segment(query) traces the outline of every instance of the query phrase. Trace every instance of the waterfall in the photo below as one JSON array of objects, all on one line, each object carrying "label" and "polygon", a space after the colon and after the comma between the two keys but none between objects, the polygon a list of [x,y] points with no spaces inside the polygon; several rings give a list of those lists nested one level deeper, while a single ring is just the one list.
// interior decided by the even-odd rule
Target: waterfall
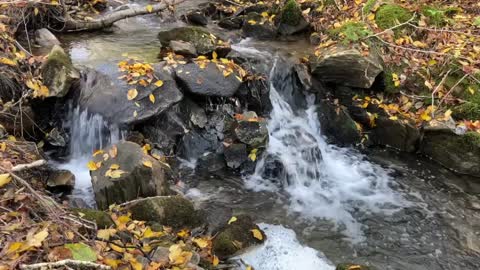
[{"label": "waterfall", "polygon": [[[387,171],[380,167],[365,160],[364,156],[352,149],[342,148],[327,144],[321,133],[313,97],[307,97],[305,106],[297,108],[293,105],[293,83],[288,81],[279,81],[280,76],[276,70],[275,63],[270,75],[270,97],[273,107],[268,124],[269,134],[269,142],[263,159],[258,162],[254,175],[245,180],[247,187],[257,191],[264,190],[287,192],[290,199],[290,210],[306,218],[314,219],[319,218],[333,221],[336,229],[341,229],[346,237],[353,242],[360,242],[365,240],[360,223],[354,218],[357,212],[391,214],[405,204],[401,196],[395,193],[389,185],[391,181]],[[281,166],[282,173],[274,173],[275,178],[281,177],[283,179],[271,179],[271,167],[272,161]]]},{"label": "waterfall", "polygon": [[72,107],[69,113],[69,117],[64,126],[70,130],[70,158],[68,162],[60,165],[60,168],[70,170],[75,176],[76,180],[72,197],[80,199],[87,203],[88,206],[94,206],[95,202],[92,189],[90,173],[86,165],[91,158],[94,151],[98,150],[118,141],[123,138],[123,134],[118,125],[110,124],[104,120],[102,116],[95,114],[89,114],[87,110],[81,110],[80,107]]}]

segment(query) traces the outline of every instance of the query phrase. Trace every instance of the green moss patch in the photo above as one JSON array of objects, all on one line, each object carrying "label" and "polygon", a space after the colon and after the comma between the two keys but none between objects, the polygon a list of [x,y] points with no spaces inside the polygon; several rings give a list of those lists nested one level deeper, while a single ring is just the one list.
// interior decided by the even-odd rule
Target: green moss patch
[{"label": "green moss patch", "polygon": [[405,22],[412,18],[413,14],[408,10],[398,5],[391,4],[387,4],[380,7],[376,13],[376,18],[375,20],[377,25],[382,29],[388,29]]},{"label": "green moss patch", "polygon": [[288,0],[285,4],[282,10],[281,17],[281,22],[292,26],[295,26],[299,24],[302,18],[302,12],[299,6],[295,0]]},{"label": "green moss patch", "polygon": [[458,8],[451,8],[453,7],[445,8],[439,8],[431,6],[426,6],[422,8],[421,13],[428,19],[428,23],[435,26],[440,27],[445,25],[452,21],[450,17],[451,17],[455,14],[460,11]]},{"label": "green moss patch", "polygon": [[364,23],[358,22],[347,22],[340,27],[335,29],[330,29],[329,34],[343,41],[344,44],[347,44],[356,42],[368,36],[372,33],[367,27]]}]

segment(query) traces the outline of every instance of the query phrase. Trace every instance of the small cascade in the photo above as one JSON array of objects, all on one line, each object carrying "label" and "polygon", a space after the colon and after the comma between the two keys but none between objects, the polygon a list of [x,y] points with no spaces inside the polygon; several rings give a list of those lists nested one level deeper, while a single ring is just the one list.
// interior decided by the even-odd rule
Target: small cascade
[{"label": "small cascade", "polygon": [[93,194],[90,173],[86,165],[92,157],[92,153],[109,145],[118,141],[123,138],[122,132],[118,126],[107,122],[99,115],[95,115],[89,114],[87,110],[82,110],[78,107],[70,109],[69,118],[65,125],[70,131],[70,160],[66,163],[59,165],[63,169],[69,170],[76,176],[75,187],[71,197],[80,199],[86,202],[88,206],[94,206],[95,202]]},{"label": "small cascade", "polygon": [[[318,218],[330,220],[334,222],[336,229],[342,230],[349,240],[353,242],[360,242],[365,240],[361,225],[355,218],[360,212],[390,214],[397,210],[405,203],[402,198],[391,189],[389,185],[391,181],[387,171],[378,166],[366,161],[362,155],[352,149],[341,148],[327,144],[321,133],[313,97],[306,98],[305,105],[296,105],[299,98],[295,98],[295,84],[289,80],[287,74],[279,74],[275,69],[276,63],[270,75],[270,97],[273,107],[268,125],[269,133],[269,142],[264,159],[258,162],[255,174],[246,180],[247,187],[258,191],[265,190],[286,192],[290,198],[290,210],[297,213],[304,217],[314,219]],[[273,170],[281,170],[282,173],[275,172],[272,180],[272,164],[282,164]],[[288,69],[282,67],[283,72]]]}]

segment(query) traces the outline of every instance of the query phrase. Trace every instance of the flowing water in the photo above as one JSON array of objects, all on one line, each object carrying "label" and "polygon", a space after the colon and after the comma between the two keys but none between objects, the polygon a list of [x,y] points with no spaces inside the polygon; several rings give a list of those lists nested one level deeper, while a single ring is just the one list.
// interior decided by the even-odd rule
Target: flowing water
[{"label": "flowing water", "polygon": [[[418,270],[431,269],[477,269],[480,264],[480,186],[470,179],[456,175],[426,160],[410,155],[402,155],[390,150],[374,151],[367,156],[353,149],[341,148],[326,143],[320,132],[320,124],[316,116],[312,97],[296,98],[290,68],[282,63],[273,68],[270,77],[270,96],[273,106],[268,125],[270,137],[266,158],[259,161],[255,174],[244,179],[229,175],[211,175],[190,188],[188,194],[199,206],[219,211],[223,209],[233,209],[234,214],[246,213],[254,217],[265,231],[268,239],[265,245],[241,255],[239,259],[259,270],[332,270],[334,263],[353,262],[373,265],[380,269]],[[95,68],[113,76],[116,64],[126,53],[150,62],[156,62],[159,44],[155,36],[159,29],[171,24],[151,16],[116,23],[119,29],[112,33],[67,36],[62,38],[75,63]],[[61,166],[74,172],[77,178],[75,195],[84,197],[92,204],[90,177],[85,165],[94,150],[121,139],[122,134],[118,127],[105,123],[102,118],[72,108],[70,120],[66,124],[72,133],[71,161]],[[250,55],[262,64],[259,68],[265,71],[272,67],[274,58],[282,52],[304,53],[305,42],[284,43],[244,40],[231,47]],[[267,171],[268,163],[273,161],[283,166],[282,174],[273,179]]]}]

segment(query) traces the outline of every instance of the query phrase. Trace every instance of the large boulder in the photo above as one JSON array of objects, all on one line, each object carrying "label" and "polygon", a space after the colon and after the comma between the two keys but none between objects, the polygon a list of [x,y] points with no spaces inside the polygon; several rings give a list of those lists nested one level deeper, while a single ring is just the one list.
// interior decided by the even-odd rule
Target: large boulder
[{"label": "large boulder", "polygon": [[383,63],[381,57],[371,50],[367,56],[357,49],[353,48],[347,48],[339,46],[333,46],[324,50],[319,56],[315,56],[310,59],[312,75],[320,81],[333,83],[352,87],[365,88],[370,88],[373,84],[376,78],[383,70]]},{"label": "large boulder", "polygon": [[468,132],[463,135],[458,135],[448,128],[426,128],[424,131],[424,136],[421,144],[420,151],[434,160],[446,167],[461,173],[480,177],[480,134],[473,132]]},{"label": "large boulder", "polygon": [[47,59],[41,67],[41,71],[44,85],[48,87],[49,91],[48,97],[64,97],[69,92],[70,88],[75,81],[79,78],[79,72],[74,68],[70,58],[60,46],[55,45],[49,54]]},{"label": "large boulder", "polygon": [[225,259],[234,255],[236,255],[253,246],[261,244],[266,240],[266,236],[248,215],[236,216],[235,221],[231,222],[221,229],[219,233],[215,237],[212,243],[213,253],[221,259]]},{"label": "large boulder", "polygon": [[339,105],[336,105],[327,100],[322,100],[317,108],[318,115],[321,125],[321,130],[323,134],[330,138],[333,138],[335,142],[339,143],[341,145],[353,145],[359,143],[361,140],[361,135],[354,120],[351,118],[346,109]]},{"label": "large boulder", "polygon": [[[159,87],[153,83],[146,87],[139,85],[132,86],[121,80],[112,81],[110,77],[97,71],[88,69],[83,72],[80,82],[80,87],[78,103],[82,109],[86,110],[90,113],[95,113],[100,115],[106,120],[112,123],[123,124],[134,124],[142,122],[160,114],[165,111],[173,105],[182,100],[183,96],[171,74],[163,69],[161,64],[153,65],[155,78],[163,81],[163,85]],[[132,100],[128,100],[127,93],[132,88],[136,88],[138,95]],[[150,95],[155,97],[154,102],[152,102]]]},{"label": "large boulder", "polygon": [[277,29],[273,23],[267,20],[261,24],[262,20],[265,20],[260,14],[255,12],[251,12],[246,15],[245,20],[242,29],[243,33],[246,37],[250,37],[263,40],[267,40],[274,39],[277,35]]},{"label": "large boulder", "polygon": [[137,144],[130,142],[121,142],[103,150],[104,154],[96,155],[93,160],[95,164],[96,169],[91,171],[92,184],[96,202],[99,209],[106,209],[110,205],[116,203],[121,203],[136,199],[140,197],[145,197],[161,195],[168,195],[170,192],[167,183],[163,166],[154,158],[144,153],[143,149]]},{"label": "large boulder", "polygon": [[190,42],[195,48],[198,54],[205,55],[203,54],[208,54],[214,51],[216,47],[216,41],[212,38],[212,34],[205,29],[200,27],[188,26],[184,27],[174,28],[173,29],[162,31],[157,35],[162,45],[165,46],[169,44],[173,40],[180,40],[186,42]]},{"label": "large boulder", "polygon": [[132,217],[137,220],[146,221],[152,223],[156,223],[172,227],[176,229],[193,228],[199,226],[203,223],[203,215],[195,209],[193,203],[181,196],[157,196],[134,201],[126,206],[127,210],[132,213]]},{"label": "large boulder", "polygon": [[280,23],[278,27],[279,33],[283,35],[290,35],[304,31],[309,27],[309,24],[303,16],[302,11],[300,7],[295,0],[288,0],[282,9],[280,16]]},{"label": "large boulder", "polygon": [[45,28],[42,28],[35,31],[35,41],[39,46],[47,48],[50,48],[56,45],[60,45],[60,41],[56,38],[54,34],[52,34],[49,30]]},{"label": "large boulder", "polygon": [[209,61],[204,68],[195,63],[191,63],[177,67],[176,77],[180,84],[183,86],[185,90],[193,94],[202,96],[225,97],[230,97],[234,95],[240,87],[242,83],[237,77],[235,72],[225,77],[222,72],[218,68],[215,63]]},{"label": "large boulder", "polygon": [[414,125],[410,123],[406,120],[393,120],[386,116],[379,116],[375,121],[375,127],[371,130],[370,134],[370,138],[374,144],[387,146],[395,148],[401,150],[401,151],[412,152],[416,151],[420,138],[420,132]]}]

